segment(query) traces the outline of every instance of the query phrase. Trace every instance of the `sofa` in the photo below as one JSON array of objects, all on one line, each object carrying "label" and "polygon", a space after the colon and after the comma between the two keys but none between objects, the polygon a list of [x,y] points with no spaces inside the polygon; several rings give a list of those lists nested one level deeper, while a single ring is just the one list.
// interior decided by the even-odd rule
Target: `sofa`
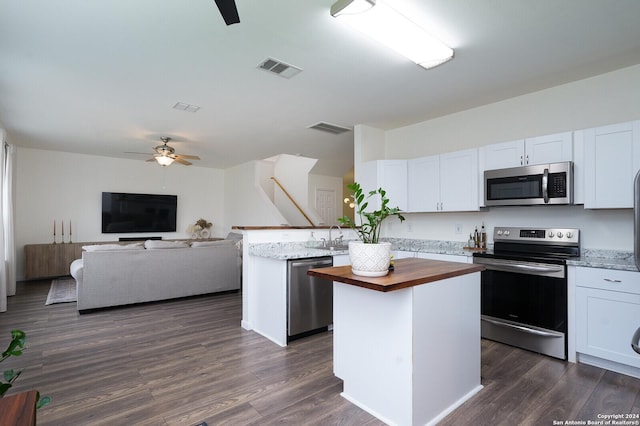
[{"label": "sofa", "polygon": [[76,280],[77,290],[77,309],[81,313],[94,309],[192,296],[241,289],[241,251],[238,240],[225,239],[217,241],[201,241],[192,243],[177,241],[157,241],[149,240],[143,243],[119,244],[105,244],[83,247],[82,258],[70,263],[70,274]]}]

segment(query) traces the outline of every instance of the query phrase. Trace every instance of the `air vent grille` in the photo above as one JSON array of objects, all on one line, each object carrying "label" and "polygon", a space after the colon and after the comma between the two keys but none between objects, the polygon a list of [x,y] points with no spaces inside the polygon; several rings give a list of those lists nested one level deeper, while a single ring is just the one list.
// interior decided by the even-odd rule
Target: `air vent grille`
[{"label": "air vent grille", "polygon": [[320,122],[315,124],[308,127],[308,128],[317,130],[329,133],[336,135],[351,131],[351,129],[344,127],[324,122]]},{"label": "air vent grille", "polygon": [[258,66],[258,68],[272,73],[284,78],[288,79],[296,75],[303,70],[300,68],[283,62],[272,58],[268,58],[262,62]]}]

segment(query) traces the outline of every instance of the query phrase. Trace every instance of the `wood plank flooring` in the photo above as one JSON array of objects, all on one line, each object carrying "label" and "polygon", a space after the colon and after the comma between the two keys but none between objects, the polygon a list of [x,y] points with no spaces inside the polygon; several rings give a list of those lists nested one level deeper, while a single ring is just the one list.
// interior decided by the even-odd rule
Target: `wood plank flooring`
[{"label": "wood plank flooring", "polygon": [[[236,293],[201,297],[112,309],[78,315],[74,303],[44,305],[50,281],[31,281],[18,284],[18,295],[9,298],[9,311],[0,315],[0,351],[5,349],[11,329],[19,328],[27,332],[28,348],[24,355],[3,362],[1,368],[26,368],[11,393],[35,388],[53,398],[53,403],[38,412],[38,425],[195,425],[205,420],[209,425],[383,425],[380,421],[340,397],[343,383],[332,374],[332,334],[324,333],[296,341],[286,348],[281,348],[257,334],[241,329],[241,295]],[[597,414],[640,413],[640,380],[584,365],[571,364],[489,341],[482,340],[482,382],[485,388],[442,421],[441,425],[552,425],[554,420],[597,420]]]}]

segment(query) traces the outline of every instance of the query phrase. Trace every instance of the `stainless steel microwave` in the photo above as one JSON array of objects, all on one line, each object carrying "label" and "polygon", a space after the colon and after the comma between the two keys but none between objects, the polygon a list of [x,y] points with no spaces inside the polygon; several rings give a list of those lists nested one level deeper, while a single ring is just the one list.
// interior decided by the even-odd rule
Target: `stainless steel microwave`
[{"label": "stainless steel microwave", "polygon": [[536,165],[484,171],[485,206],[548,205],[573,204],[573,162],[562,162],[540,165]]}]

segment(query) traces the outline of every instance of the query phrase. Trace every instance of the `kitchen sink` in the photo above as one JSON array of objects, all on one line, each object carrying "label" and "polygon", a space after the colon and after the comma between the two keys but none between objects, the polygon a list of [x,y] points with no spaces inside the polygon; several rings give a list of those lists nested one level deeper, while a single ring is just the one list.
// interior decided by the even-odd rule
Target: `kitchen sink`
[{"label": "kitchen sink", "polygon": [[342,244],[340,245],[319,245],[313,248],[320,250],[339,251],[349,250],[348,249],[348,245],[346,244]]}]

